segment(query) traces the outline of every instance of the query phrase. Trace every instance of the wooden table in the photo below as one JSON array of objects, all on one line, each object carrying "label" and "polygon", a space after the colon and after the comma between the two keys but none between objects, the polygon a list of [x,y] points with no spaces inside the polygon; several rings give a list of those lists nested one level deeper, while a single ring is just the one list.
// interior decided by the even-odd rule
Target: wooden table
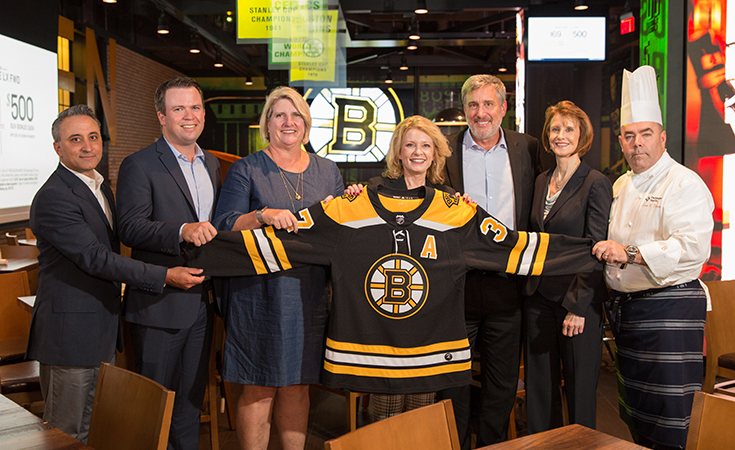
[{"label": "wooden table", "polygon": [[17,305],[21,308],[30,313],[32,313],[33,307],[35,303],[36,297],[35,295],[31,296],[27,296],[17,297]]},{"label": "wooden table", "polygon": [[632,450],[645,448],[635,444],[580,425],[574,424],[497,444],[484,447],[477,450],[514,450],[527,449],[550,450],[586,450],[591,449],[614,450]]},{"label": "wooden table", "polygon": [[37,239],[33,238],[34,239],[18,239],[18,244],[20,245],[33,246],[37,246]]},{"label": "wooden table", "polygon": [[68,450],[72,449],[87,450],[93,450],[81,442],[42,420],[4,396],[0,395],[0,450],[21,450],[26,449],[49,450]]},{"label": "wooden table", "polygon": [[0,265],[0,273],[28,271],[38,268],[38,260],[35,258],[22,258],[18,259],[14,258],[8,258],[8,265]]}]

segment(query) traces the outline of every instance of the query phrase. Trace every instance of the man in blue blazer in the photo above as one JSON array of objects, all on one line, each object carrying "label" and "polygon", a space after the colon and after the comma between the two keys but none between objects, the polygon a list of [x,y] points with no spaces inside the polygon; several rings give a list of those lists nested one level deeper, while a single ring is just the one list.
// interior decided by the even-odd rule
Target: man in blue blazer
[{"label": "man in blue blazer", "polygon": [[120,336],[121,282],[146,292],[161,293],[166,283],[185,289],[201,282],[200,270],[181,267],[171,268],[143,263],[119,255],[118,228],[115,219],[115,204],[112,192],[95,168],[101,160],[103,147],[99,123],[90,107],[80,104],[63,111],[52,124],[53,144],[61,163],[37,193],[31,206],[30,218],[31,228],[37,238],[39,253],[39,285],[33,312],[26,356],[40,362],[40,382],[45,403],[44,420],[82,441],[86,442],[100,362],[114,362],[116,345],[122,351]]},{"label": "man in blue blazer", "polygon": [[[177,77],[165,82],[156,89],[155,104],[163,135],[157,142],[125,158],[120,167],[117,189],[120,218],[120,233],[122,242],[131,247],[134,259],[169,267],[184,264],[183,244],[190,242],[198,246],[210,241],[217,233],[210,221],[221,185],[220,167],[217,158],[202,149],[195,143],[203,129],[205,115],[201,88],[192,78]],[[137,371],[176,392],[169,442],[169,449],[198,449],[200,415],[207,379],[215,307],[211,301],[211,284],[209,280],[187,292],[166,285],[163,293],[154,294],[140,289],[126,290],[124,318],[130,323]]]},{"label": "man in blue blazer", "polygon": [[[486,211],[514,230],[527,230],[535,177],[541,172],[541,160],[537,138],[501,128],[501,124],[507,110],[505,86],[501,80],[491,75],[475,75],[467,79],[460,91],[468,128],[447,137],[452,154],[445,162],[445,183],[459,192],[468,194]],[[493,444],[505,439],[511,409],[514,405],[520,363],[521,335],[521,312],[520,279],[510,274],[472,271],[467,274],[465,294],[465,314],[468,336],[473,349],[478,340],[481,358],[482,388],[477,447]],[[439,396],[452,399],[462,450],[470,450],[470,386],[442,391]]]}]

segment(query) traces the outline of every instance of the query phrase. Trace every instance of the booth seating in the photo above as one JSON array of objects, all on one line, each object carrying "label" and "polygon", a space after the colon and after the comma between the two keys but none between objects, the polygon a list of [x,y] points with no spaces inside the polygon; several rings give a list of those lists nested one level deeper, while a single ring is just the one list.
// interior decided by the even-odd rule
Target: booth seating
[{"label": "booth seating", "polygon": [[735,280],[732,281],[718,281],[706,282],[710,294],[712,305],[712,310],[707,312],[707,316],[705,328],[706,344],[706,366],[703,392],[713,393],[717,376],[735,379],[735,328],[733,324],[735,320]]},{"label": "booth seating", "polygon": [[334,439],[325,442],[325,450],[392,450],[415,449],[450,450],[460,450],[460,445],[451,400],[443,400],[437,403],[406,412],[365,426]]},{"label": "booth seating", "polygon": [[107,363],[102,363],[100,369],[93,406],[88,439],[88,445],[98,450],[165,450],[167,446],[174,403],[175,392],[167,389],[158,383],[134,372],[111,365]]}]

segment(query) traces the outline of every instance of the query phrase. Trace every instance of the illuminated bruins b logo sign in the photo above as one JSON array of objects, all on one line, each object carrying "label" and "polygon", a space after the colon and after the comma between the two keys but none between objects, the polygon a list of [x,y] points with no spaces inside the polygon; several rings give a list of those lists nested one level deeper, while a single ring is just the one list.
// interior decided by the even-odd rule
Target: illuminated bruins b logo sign
[{"label": "illuminated bruins b logo sign", "polygon": [[383,160],[389,149],[390,138],[395,127],[403,118],[402,108],[395,93],[392,89],[385,90],[378,88],[337,88],[320,90],[309,106],[312,117],[312,126],[310,134],[310,145],[317,154],[337,162],[379,162]]},{"label": "illuminated bruins b logo sign", "polygon": [[428,279],[425,271],[418,261],[407,255],[399,254],[390,254],[379,259],[371,268],[366,276],[365,285],[366,297],[374,309],[383,316],[394,319],[403,319],[411,316],[422,308],[428,295],[429,286]]}]

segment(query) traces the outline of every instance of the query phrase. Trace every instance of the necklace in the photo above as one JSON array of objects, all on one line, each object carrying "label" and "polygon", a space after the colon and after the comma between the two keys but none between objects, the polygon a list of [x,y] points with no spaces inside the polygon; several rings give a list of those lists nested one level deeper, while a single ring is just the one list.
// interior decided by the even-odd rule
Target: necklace
[{"label": "necklace", "polygon": [[576,167],[579,167],[579,162],[575,168],[571,170],[565,175],[561,178],[558,178],[557,174],[558,174],[559,167],[556,168],[552,177],[552,180],[555,184],[557,190],[561,190],[561,189],[568,181],[571,177],[576,171]]},{"label": "necklace", "polygon": [[[296,187],[289,181],[284,172],[273,157],[272,149],[268,148],[271,157],[278,168],[284,187],[286,190],[292,205],[292,210],[295,214],[296,210],[294,200],[301,201],[301,205],[300,209],[303,209],[303,174],[304,170],[300,170],[297,177]],[[299,165],[299,169],[301,169],[301,163],[303,159],[303,151],[300,151]],[[292,196],[291,191],[294,195]]]}]

